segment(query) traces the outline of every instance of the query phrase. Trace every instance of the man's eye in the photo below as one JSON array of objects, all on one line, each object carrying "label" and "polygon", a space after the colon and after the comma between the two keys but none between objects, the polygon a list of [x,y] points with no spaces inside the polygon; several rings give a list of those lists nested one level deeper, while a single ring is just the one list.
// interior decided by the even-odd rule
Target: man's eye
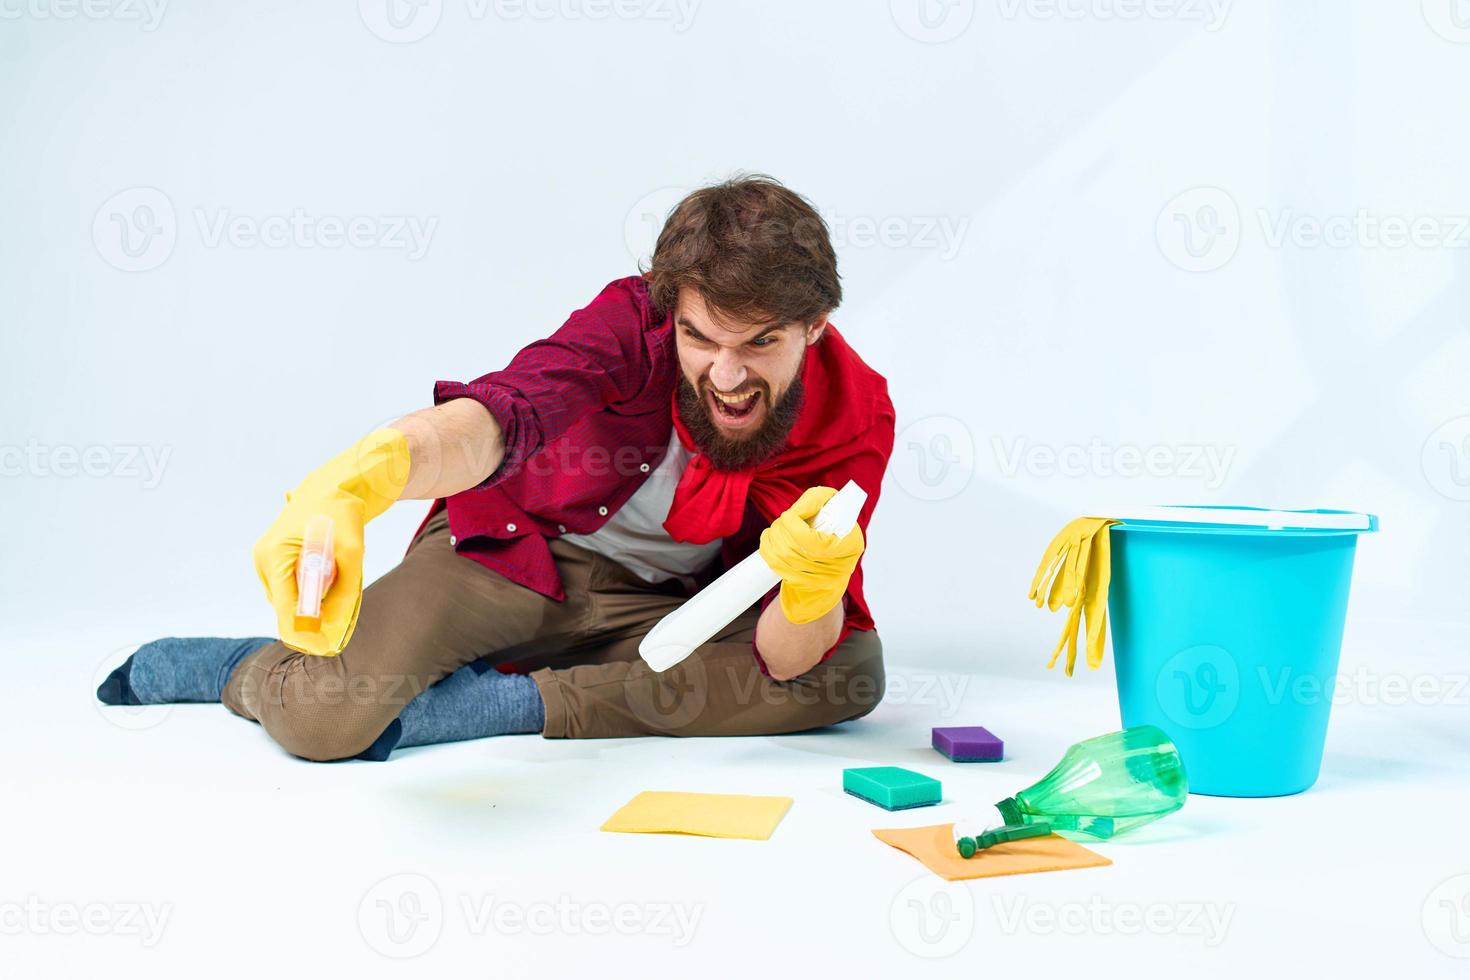
[{"label": "man's eye", "polygon": [[777,342],[775,338],[767,337],[763,337],[752,341],[752,346],[759,347],[769,347]]}]

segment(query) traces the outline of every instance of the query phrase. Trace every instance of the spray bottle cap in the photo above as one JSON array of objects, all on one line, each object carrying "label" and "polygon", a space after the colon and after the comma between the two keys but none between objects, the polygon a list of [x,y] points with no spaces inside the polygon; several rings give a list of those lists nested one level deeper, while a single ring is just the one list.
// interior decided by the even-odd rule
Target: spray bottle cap
[{"label": "spray bottle cap", "polygon": [[297,565],[298,600],[295,617],[295,628],[302,631],[319,631],[322,600],[334,577],[333,520],[325,515],[315,515],[307,520],[303,534],[303,541]]},{"label": "spray bottle cap", "polygon": [[855,481],[849,480],[827,503],[812,522],[813,529],[843,537],[850,533],[867,498],[867,494]]}]

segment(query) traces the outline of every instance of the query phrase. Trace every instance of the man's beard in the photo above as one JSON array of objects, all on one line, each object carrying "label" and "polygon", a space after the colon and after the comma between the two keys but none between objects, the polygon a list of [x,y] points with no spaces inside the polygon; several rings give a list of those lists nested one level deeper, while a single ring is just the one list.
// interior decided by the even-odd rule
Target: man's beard
[{"label": "man's beard", "polygon": [[711,410],[703,394],[693,386],[681,372],[677,404],[679,414],[694,441],[696,448],[705,455],[716,470],[740,470],[752,468],[769,459],[782,450],[799,415],[804,398],[804,386],[799,367],[794,379],[778,403],[771,404],[769,387],[761,385],[761,396],[770,406],[767,417],[755,433],[745,438],[736,439],[723,435],[711,415]]}]

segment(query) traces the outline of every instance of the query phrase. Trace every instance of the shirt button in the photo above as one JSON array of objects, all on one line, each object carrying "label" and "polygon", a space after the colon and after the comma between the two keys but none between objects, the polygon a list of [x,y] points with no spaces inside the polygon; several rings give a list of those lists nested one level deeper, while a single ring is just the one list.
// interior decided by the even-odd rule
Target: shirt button
[{"label": "shirt button", "polygon": [[512,523],[508,523],[506,526],[506,530],[509,532],[515,532],[517,528],[516,524]]},{"label": "shirt button", "polygon": [[608,510],[606,506],[599,506],[598,511],[599,515],[604,516],[608,515]]},{"label": "shirt button", "polygon": [[453,548],[457,544],[457,540],[456,536],[452,535],[449,538],[449,542]]},{"label": "shirt button", "polygon": [[648,463],[644,463],[640,465],[640,471],[645,473],[649,471],[650,467]]},{"label": "shirt button", "polygon": [[567,530],[564,524],[559,524],[557,525],[559,533],[566,533]]}]

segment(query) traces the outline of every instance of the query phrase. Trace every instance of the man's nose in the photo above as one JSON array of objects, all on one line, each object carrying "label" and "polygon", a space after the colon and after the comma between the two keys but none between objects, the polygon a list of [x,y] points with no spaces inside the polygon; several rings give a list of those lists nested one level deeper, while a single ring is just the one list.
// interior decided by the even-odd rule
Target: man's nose
[{"label": "man's nose", "polygon": [[732,392],[738,390],[747,378],[747,371],[737,355],[732,352],[722,351],[716,354],[710,373],[711,383],[721,392]]}]

